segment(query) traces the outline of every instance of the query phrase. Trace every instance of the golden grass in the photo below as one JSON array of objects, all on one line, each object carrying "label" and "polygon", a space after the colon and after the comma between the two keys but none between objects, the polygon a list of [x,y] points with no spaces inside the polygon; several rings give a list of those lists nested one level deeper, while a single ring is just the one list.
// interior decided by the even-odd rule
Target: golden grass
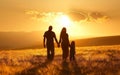
[{"label": "golden grass", "polygon": [[56,48],[55,51],[55,59],[52,61],[46,61],[46,49],[35,49],[17,50],[1,50],[0,53],[0,75],[120,75],[120,45],[115,45],[113,46],[102,46],[84,47],[76,47],[76,61],[74,61],[70,62],[68,57],[68,59],[67,62],[62,62],[62,57],[61,59],[62,52],[60,48]]}]

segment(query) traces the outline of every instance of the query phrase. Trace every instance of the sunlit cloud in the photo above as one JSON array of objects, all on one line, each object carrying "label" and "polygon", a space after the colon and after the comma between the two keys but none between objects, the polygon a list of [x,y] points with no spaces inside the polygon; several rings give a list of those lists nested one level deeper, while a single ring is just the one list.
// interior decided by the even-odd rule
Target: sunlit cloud
[{"label": "sunlit cloud", "polygon": [[31,19],[39,21],[50,22],[54,21],[52,20],[56,21],[58,21],[54,19],[58,19],[57,18],[62,16],[65,15],[69,16],[70,19],[76,22],[77,21],[78,22],[86,19],[85,15],[82,14],[78,12],[41,12],[34,10],[27,10],[29,11],[25,11],[25,14],[29,15]]},{"label": "sunlit cloud", "polygon": [[36,10],[29,10],[24,12],[28,15],[30,15],[30,18],[35,20],[47,22],[51,22],[55,21],[56,18],[62,15],[68,15],[73,22],[94,22],[92,21],[99,22],[105,22],[109,20],[110,19],[109,16],[102,14],[104,13],[98,12],[91,12],[77,11],[62,12],[40,12]]},{"label": "sunlit cloud", "polygon": [[80,21],[84,20],[88,18],[87,15],[87,13],[80,12],[72,11],[73,12],[69,12],[68,14],[73,21]]},{"label": "sunlit cloud", "polygon": [[29,15],[31,19],[36,20],[38,20],[46,16],[45,15],[44,13],[40,13],[39,11],[33,10],[28,10],[24,12],[26,13],[25,14]]},{"label": "sunlit cloud", "polygon": [[107,21],[111,18],[109,17],[108,16],[103,14],[99,12],[93,12],[89,14],[89,15],[91,19],[96,21],[103,22]]},{"label": "sunlit cloud", "polygon": [[40,21],[41,20],[46,22],[51,21],[55,19],[56,19],[56,17],[63,15],[65,14],[62,12],[41,12],[33,10],[29,10],[24,12],[26,13],[26,14],[30,16],[31,19],[38,20]]},{"label": "sunlit cloud", "polygon": [[82,21],[87,22],[105,22],[109,20],[110,18],[110,17],[100,12],[88,12],[84,11],[86,12],[82,11],[73,11],[68,13],[72,20],[78,22]]}]

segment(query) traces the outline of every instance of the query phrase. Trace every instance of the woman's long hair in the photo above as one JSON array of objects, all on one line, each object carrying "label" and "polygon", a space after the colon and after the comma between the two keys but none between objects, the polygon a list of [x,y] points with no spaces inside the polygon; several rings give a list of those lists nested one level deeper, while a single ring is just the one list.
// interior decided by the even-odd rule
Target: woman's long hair
[{"label": "woman's long hair", "polygon": [[61,36],[64,34],[66,34],[66,28],[64,26],[63,29],[61,31]]},{"label": "woman's long hair", "polygon": [[68,40],[68,36],[66,32],[66,28],[64,27],[63,27],[60,34],[60,38],[59,43],[64,41],[64,42]]}]

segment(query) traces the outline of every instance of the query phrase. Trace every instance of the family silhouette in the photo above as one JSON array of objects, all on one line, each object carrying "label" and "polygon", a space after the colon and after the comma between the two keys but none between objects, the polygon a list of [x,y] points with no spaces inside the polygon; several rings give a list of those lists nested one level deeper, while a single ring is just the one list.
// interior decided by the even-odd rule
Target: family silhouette
[{"label": "family silhouette", "polygon": [[[61,31],[60,36],[59,43],[56,37],[55,31],[54,33],[52,30],[53,27],[51,26],[49,26],[48,30],[45,32],[43,36],[44,36],[43,42],[44,46],[44,48],[47,48],[47,59],[49,60],[53,60],[54,58],[54,53],[55,55],[54,49],[55,51],[54,43],[54,39],[56,42],[58,47],[60,47],[61,44],[62,52],[62,57],[63,61],[66,61],[69,55],[70,54],[70,60],[70,61],[75,60],[75,55],[74,57],[75,53],[75,42],[73,41],[72,40],[71,45],[69,41],[69,36],[67,32],[67,30],[64,26]],[[69,54],[69,46],[70,48],[70,52]]]}]

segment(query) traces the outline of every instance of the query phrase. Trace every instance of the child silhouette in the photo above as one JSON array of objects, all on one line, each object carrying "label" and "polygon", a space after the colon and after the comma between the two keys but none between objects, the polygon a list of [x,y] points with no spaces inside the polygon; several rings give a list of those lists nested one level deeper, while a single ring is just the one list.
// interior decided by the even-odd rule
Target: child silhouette
[{"label": "child silhouette", "polygon": [[70,47],[70,61],[75,60],[75,43],[76,42],[72,41]]}]

